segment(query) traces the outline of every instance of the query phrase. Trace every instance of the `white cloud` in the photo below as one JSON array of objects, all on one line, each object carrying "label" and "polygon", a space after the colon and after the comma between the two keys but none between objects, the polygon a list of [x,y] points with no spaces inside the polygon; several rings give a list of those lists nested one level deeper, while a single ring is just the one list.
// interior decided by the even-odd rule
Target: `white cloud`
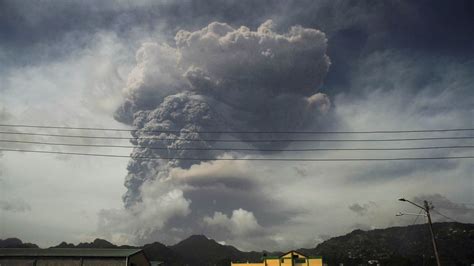
[{"label": "white cloud", "polygon": [[261,226],[258,223],[253,213],[242,209],[238,209],[233,211],[229,218],[224,214],[220,212],[215,212],[212,217],[204,217],[203,220],[208,226],[217,226],[222,227],[228,230],[232,234],[238,236],[245,236],[262,230]]},{"label": "white cloud", "polygon": [[138,203],[131,208],[125,209],[114,209],[102,210],[99,215],[100,219],[99,224],[99,233],[110,239],[118,239],[122,242],[135,244],[139,243],[141,239],[147,239],[149,234],[161,230],[169,219],[178,216],[187,216],[190,212],[190,201],[185,199],[182,191],[175,189],[169,191],[165,191],[158,186],[151,185],[144,187],[142,202]]}]

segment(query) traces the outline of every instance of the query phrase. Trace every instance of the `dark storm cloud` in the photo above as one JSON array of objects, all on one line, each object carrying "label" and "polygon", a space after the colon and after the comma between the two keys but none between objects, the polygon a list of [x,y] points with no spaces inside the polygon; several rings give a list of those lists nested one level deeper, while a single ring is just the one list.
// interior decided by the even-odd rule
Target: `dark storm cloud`
[{"label": "dark storm cloud", "polygon": [[[67,56],[76,49],[86,47],[97,32],[113,32],[134,51],[144,39],[154,38],[158,32],[169,43],[173,43],[172,36],[181,29],[198,30],[213,21],[220,21],[235,25],[246,25],[252,28],[256,27],[269,18],[276,22],[278,31],[286,30],[290,26],[297,24],[320,29],[326,33],[329,40],[328,54],[333,63],[323,86],[331,88],[328,92],[330,96],[352,89],[351,78],[355,71],[366,71],[360,64],[364,63],[366,57],[376,51],[397,50],[415,54],[422,53],[433,62],[439,55],[465,61],[474,60],[474,9],[472,1],[466,0],[447,2],[442,0],[428,1],[373,1],[369,0],[359,1],[308,1],[176,1],[50,1],[36,2],[34,10],[26,1],[2,1],[0,11],[0,49],[5,51],[0,53],[4,67],[0,67],[0,73],[9,65],[21,65],[57,59],[62,56]],[[424,69],[421,76],[430,77],[431,66]],[[465,56],[471,54],[470,59]]]},{"label": "dark storm cloud", "polygon": [[[419,53],[396,50],[373,52],[362,60],[357,68],[353,68],[350,77],[351,89],[335,97],[334,102],[338,125],[343,128],[372,128],[379,124],[388,129],[431,128],[445,128],[468,127],[472,125],[473,100],[474,64],[467,58],[458,58],[451,56],[430,55],[426,52]],[[374,167],[359,169],[351,172],[350,177],[355,182],[371,183],[376,182],[383,182],[399,178],[412,178],[418,176],[425,176],[427,172],[449,172],[459,168],[466,162],[453,160],[434,163],[426,161],[394,162],[387,164],[379,164]],[[456,154],[466,154],[465,150],[439,150],[413,151],[407,152],[392,152],[392,157],[414,156],[427,157],[437,157],[452,156]],[[465,140],[437,140],[435,141],[384,143],[383,147],[464,145]],[[426,137],[426,134],[407,134],[403,136],[418,137]],[[459,136],[467,134],[450,133],[442,136]],[[381,147],[380,143],[363,145],[374,147]],[[371,157],[375,153],[366,152],[366,157]],[[430,134],[431,138],[441,136],[440,134]],[[354,118],[351,114],[358,114]]]},{"label": "dark storm cloud", "polygon": [[[419,161],[413,162],[396,162],[389,164],[381,164],[370,169],[359,169],[352,172],[349,178],[354,182],[363,184],[377,182],[382,182],[424,173],[424,172],[449,171],[456,169],[459,165],[459,162],[453,161],[443,161],[436,164],[433,164],[429,162]],[[444,155],[447,153],[440,153],[439,157]],[[430,156],[436,156],[433,152]]]},{"label": "dark storm cloud", "polygon": [[[171,170],[168,181],[175,183],[171,186],[183,190],[183,197],[190,200],[189,208],[191,211],[188,215],[171,217],[161,230],[152,233],[151,238],[158,237],[164,241],[171,242],[182,239],[195,232],[200,232],[219,240],[234,240],[241,241],[250,234],[254,237],[260,236],[262,241],[268,241],[269,231],[264,229],[287,222],[290,217],[301,213],[301,210],[292,209],[283,201],[275,199],[265,188],[266,184],[262,183],[246,163],[222,162],[216,161],[192,166],[189,170],[177,168]],[[161,182],[156,182],[151,186],[159,186]]]},{"label": "dark storm cloud", "polygon": [[[386,49],[399,48],[441,50],[455,53],[459,51],[451,51],[455,48],[473,50],[473,40],[469,35],[474,32],[474,20],[472,16],[474,9],[473,3],[468,0],[458,1],[450,3],[439,0],[431,1],[427,0],[417,1],[374,1],[370,0],[356,1],[337,1],[325,0],[316,2],[307,0],[305,5],[300,1],[289,2],[289,4],[278,6],[283,11],[288,12],[287,16],[282,17],[283,22],[298,19],[305,22],[301,25],[319,25],[321,29],[328,33],[330,37],[334,34],[340,34],[349,40],[357,40],[368,45],[365,49]],[[300,8],[304,6],[309,8]]]},{"label": "dark storm cloud", "polygon": [[362,204],[356,203],[353,204],[348,207],[350,210],[361,216],[364,216],[368,214],[371,208],[377,207],[377,205],[376,203],[371,201],[372,202]]},{"label": "dark storm cloud", "polygon": [[[192,32],[181,30],[176,35],[176,48],[154,43],[145,43],[137,53],[137,65],[129,75],[126,91],[126,100],[117,111],[115,116],[118,121],[130,124],[139,129],[133,136],[142,137],[134,143],[143,147],[158,147],[181,148],[181,150],[167,150],[135,149],[134,156],[158,155],[162,157],[185,158],[214,158],[219,153],[204,150],[196,151],[182,149],[188,147],[205,149],[212,147],[216,144],[205,139],[219,139],[221,134],[197,133],[192,131],[247,131],[282,130],[290,128],[303,128],[314,127],[317,119],[329,110],[330,102],[327,96],[317,91],[329,67],[329,58],[325,55],[326,41],[324,33],[314,29],[308,29],[297,26],[291,28],[288,33],[280,34],[273,31],[273,22],[267,21],[254,32],[246,27],[234,28],[227,24],[215,22],[200,30]],[[169,167],[189,168],[195,161],[173,159],[166,163],[151,163],[134,160],[129,165],[129,173],[126,183],[128,190],[124,198],[127,206],[139,199],[139,190],[142,183],[161,175],[166,176]],[[261,135],[232,134],[236,139],[261,138]],[[169,131],[158,134],[151,134],[146,131]],[[165,141],[174,138],[178,140]]]},{"label": "dark storm cloud", "polygon": [[351,68],[360,55],[371,51],[398,48],[436,51],[445,54],[463,54],[465,50],[472,51],[474,46],[472,36],[474,32],[473,5],[472,1],[466,0],[448,2],[440,0],[406,1],[340,1],[325,0],[319,1],[203,1],[89,1],[43,1],[35,3],[35,8],[31,8],[28,1],[6,1],[1,2],[0,30],[1,42],[11,48],[16,46],[28,48],[39,43],[50,44],[69,36],[81,46],[88,41],[83,38],[97,31],[113,31],[125,37],[138,28],[152,33],[158,27],[171,37],[180,28],[196,30],[216,20],[238,25],[259,26],[265,19],[272,18],[279,23],[279,31],[297,23],[307,27],[317,27],[327,33],[331,43],[329,54],[336,65],[329,75],[330,81],[334,82]]},{"label": "dark storm cloud", "polygon": [[[221,227],[219,238],[243,237],[250,232],[287,221],[295,212],[266,193],[263,185],[256,181],[256,176],[243,164],[214,162],[209,164],[204,162],[222,156],[234,156],[205,149],[214,147],[216,143],[208,139],[232,138],[257,148],[266,147],[255,142],[245,143],[247,139],[269,138],[264,136],[239,133],[223,134],[200,133],[194,131],[225,131],[229,132],[279,130],[322,127],[317,121],[330,109],[330,101],[326,95],[318,91],[328,70],[330,62],[326,54],[326,39],[324,33],[315,29],[293,26],[285,33],[276,33],[272,20],[268,20],[254,30],[244,26],[237,28],[224,23],[214,22],[199,30],[193,31],[180,30],[175,36],[176,46],[146,42],[137,52],[137,65],[130,73],[125,91],[125,101],[116,113],[115,118],[138,129],[133,135],[140,138],[132,142],[142,148],[135,149],[132,157],[148,156],[171,157],[176,159],[150,162],[132,158],[128,168],[129,172],[125,184],[128,190],[124,196],[126,212],[139,216],[156,212],[148,206],[147,202],[161,201],[152,190],[171,189],[179,193],[180,208],[162,216],[162,223],[140,230],[139,236],[144,236],[142,230],[146,230],[153,235],[172,238],[183,233],[182,229],[203,230],[202,225]],[[179,160],[183,158],[202,158],[201,161]],[[104,213],[104,221],[110,220],[111,213]],[[182,149],[187,147],[204,149],[199,151]],[[155,150],[147,147],[162,147],[171,149]]]},{"label": "dark storm cloud", "polygon": [[[154,36],[158,32],[170,41],[178,29],[187,28],[192,30],[200,28],[214,20],[240,22],[253,27],[263,22],[261,10],[266,9],[269,14],[273,9],[271,5],[266,5],[263,1],[256,3],[252,1],[201,2],[187,1],[150,1],[146,0],[132,1],[94,1],[90,0],[82,1],[64,1],[50,0],[34,2],[34,9],[29,1],[21,1],[8,0],[0,2],[0,54],[3,64],[19,65],[36,64],[40,61],[48,61],[67,56],[77,50],[88,46],[97,32],[115,32],[128,46],[140,45],[142,39],[148,39]],[[260,7],[256,9],[249,9],[251,5]]]},{"label": "dark storm cloud", "polygon": [[[22,200],[16,199],[12,199],[10,200],[0,200],[0,209],[1,211],[10,212],[26,212],[31,210],[31,208],[29,204]],[[1,184],[1,179],[0,182]]]},{"label": "dark storm cloud", "polygon": [[[439,0],[431,1],[427,0],[419,1],[376,1],[366,0],[360,1],[325,0],[321,1],[297,1],[279,5],[275,12],[281,15],[277,21],[281,25],[296,23],[306,26],[316,26],[328,34],[329,44],[328,55],[332,58],[333,65],[326,81],[326,85],[332,88],[331,93],[346,91],[351,87],[351,72],[358,69],[365,71],[359,65],[369,55],[374,52],[389,50],[401,50],[405,53],[420,53],[435,57],[442,56],[454,57],[460,60],[466,60],[466,55],[473,59],[474,45],[474,3],[468,0],[449,2]],[[430,71],[428,67],[426,74]]]}]

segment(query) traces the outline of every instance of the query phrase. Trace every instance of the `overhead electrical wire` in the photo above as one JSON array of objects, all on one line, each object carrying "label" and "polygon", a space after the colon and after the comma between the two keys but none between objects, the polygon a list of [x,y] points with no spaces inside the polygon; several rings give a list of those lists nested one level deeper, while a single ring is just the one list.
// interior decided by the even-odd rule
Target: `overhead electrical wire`
[{"label": "overhead electrical wire", "polygon": [[474,159],[474,156],[453,156],[431,157],[409,157],[387,158],[203,158],[181,157],[166,157],[144,156],[117,155],[113,154],[85,153],[70,152],[50,151],[44,151],[21,149],[11,149],[0,147],[0,151],[9,152],[41,153],[48,154],[74,155],[83,156],[107,157],[120,158],[127,158],[147,160],[177,160],[200,161],[205,161],[210,160],[217,161],[221,160],[228,161],[288,161],[311,162],[331,162],[354,161],[402,161],[425,160],[439,160],[462,159]]},{"label": "overhead electrical wire", "polygon": [[443,214],[438,211],[434,209],[431,211],[438,213],[436,214],[440,215],[445,218],[455,222],[461,223],[463,223],[459,221]]},{"label": "overhead electrical wire", "polygon": [[415,218],[412,224],[412,226],[415,225],[419,217],[423,215],[421,215],[423,211],[424,210],[420,210],[418,214]]},{"label": "overhead electrical wire", "polygon": [[[185,132],[194,133],[215,133],[224,134],[228,133],[249,134],[377,134],[384,133],[382,134],[401,133],[415,133],[438,132],[451,132],[470,131],[474,131],[474,128],[452,128],[450,129],[425,129],[403,130],[383,130],[361,131],[273,131],[204,131],[185,130]],[[83,127],[54,126],[33,125],[19,124],[0,124],[0,127],[23,128],[31,128],[54,129],[77,130],[106,131],[129,132],[135,132],[137,131],[151,133],[181,133],[181,130],[155,130],[133,129],[111,128]]]},{"label": "overhead electrical wire", "polygon": [[[273,138],[267,139],[226,139],[214,138],[200,139],[185,137],[164,137],[153,135],[134,137],[61,134],[9,131],[0,131],[0,135],[11,135],[34,136],[67,138],[88,139],[119,140],[142,140],[151,139],[159,142],[180,140],[194,142],[221,142],[240,143],[244,142],[253,143],[296,142],[392,142],[438,140],[453,140],[474,139],[474,136],[419,137],[388,138],[342,139],[333,138],[311,139],[292,138],[284,139]],[[218,151],[246,151],[269,152],[293,152],[316,151],[396,151],[419,150],[450,149],[473,149],[474,145],[450,145],[409,147],[386,147],[364,148],[290,148],[286,149],[278,148],[265,148],[215,147],[161,147],[150,145],[83,144],[79,143],[68,143],[7,139],[0,139],[0,143],[10,143],[55,146],[82,147],[109,148],[132,148],[158,150]],[[264,158],[260,157],[254,158],[218,158],[162,157],[149,156],[135,157],[128,155],[54,151],[19,149],[13,149],[5,147],[0,147],[0,151],[21,152],[72,155],[126,158],[149,160],[159,159],[164,160],[248,160],[271,161],[319,161],[323,162],[336,161],[385,161],[418,160],[465,159],[472,159],[474,156],[456,156],[420,157],[374,158]],[[474,129],[468,128],[458,128],[454,129],[444,129],[392,131],[321,131],[296,131],[292,132],[272,131],[258,132],[242,131],[238,132],[222,131],[191,131],[186,133],[276,133],[333,134],[372,133],[393,133],[470,131]],[[28,128],[86,130],[109,131],[125,131],[132,132],[136,130],[122,129],[54,126],[24,125],[14,125],[0,124],[0,127],[13,127]],[[171,133],[185,133],[180,131],[151,131],[141,130],[138,132]]]},{"label": "overhead electrical wire", "polygon": [[440,206],[442,207],[438,207],[438,209],[442,209],[455,210],[459,210],[474,211],[474,209],[464,206],[465,207],[454,207]]},{"label": "overhead electrical wire", "polygon": [[42,145],[59,146],[82,147],[111,148],[139,148],[157,150],[179,150],[202,151],[247,151],[270,152],[294,152],[317,151],[393,151],[416,150],[446,149],[469,149],[474,148],[474,146],[470,145],[441,146],[412,147],[384,148],[313,148],[291,149],[269,149],[247,148],[203,148],[185,147],[181,148],[165,147],[142,146],[130,145],[120,145],[98,144],[85,144],[67,143],[45,142],[33,141],[11,140],[0,139],[0,143],[8,143],[29,144]]},{"label": "overhead electrical wire", "polygon": [[192,141],[223,142],[252,142],[256,143],[275,142],[383,142],[406,141],[414,141],[437,140],[451,140],[470,139],[474,139],[474,136],[462,136],[440,137],[409,138],[374,139],[239,139],[241,140],[233,139],[198,139],[175,137],[177,138],[159,138],[159,136],[129,137],[103,136],[72,135],[60,134],[33,133],[29,132],[8,132],[0,131],[0,134],[11,135],[19,135],[38,136],[55,137],[74,138],[97,139],[131,140],[142,139],[154,139],[162,141],[173,141],[177,140]]}]

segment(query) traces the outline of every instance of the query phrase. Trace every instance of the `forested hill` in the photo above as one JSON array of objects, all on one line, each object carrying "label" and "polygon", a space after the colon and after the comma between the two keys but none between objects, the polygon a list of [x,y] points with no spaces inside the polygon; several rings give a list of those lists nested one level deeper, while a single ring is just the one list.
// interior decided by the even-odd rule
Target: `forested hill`
[{"label": "forested hill", "polygon": [[[332,238],[320,244],[315,249],[306,249],[304,252],[323,256],[324,260],[331,265],[338,265],[335,263],[344,263],[344,265],[355,265],[367,263],[370,260],[377,260],[383,265],[435,265],[434,254],[429,229],[426,224],[404,227],[396,227],[366,231],[356,230],[346,235]],[[435,223],[434,227],[439,251],[442,262],[442,265],[469,265],[474,264],[474,224],[448,223]]]},{"label": "forested hill", "polygon": [[[303,254],[322,256],[325,263],[329,265],[369,265],[376,265],[377,261],[381,265],[435,265],[434,255],[429,230],[426,224],[403,227],[396,227],[366,231],[357,230],[345,235],[329,239],[311,249],[299,249]],[[176,244],[169,246],[156,242],[141,246],[148,258],[157,261],[164,261],[169,265],[189,265],[204,266],[208,265],[227,266],[233,261],[260,261],[263,254],[272,255],[278,255],[282,252],[269,253],[264,251],[254,252],[243,252],[232,246],[223,245],[202,235],[194,235]],[[474,224],[448,223],[435,223],[434,228],[443,266],[450,265],[469,265],[474,264]],[[105,240],[97,239],[92,242],[75,245],[64,242],[51,248],[131,248],[131,246],[117,246]],[[0,240],[0,248],[26,247],[35,248],[36,244],[24,243],[15,237],[10,239]]]}]

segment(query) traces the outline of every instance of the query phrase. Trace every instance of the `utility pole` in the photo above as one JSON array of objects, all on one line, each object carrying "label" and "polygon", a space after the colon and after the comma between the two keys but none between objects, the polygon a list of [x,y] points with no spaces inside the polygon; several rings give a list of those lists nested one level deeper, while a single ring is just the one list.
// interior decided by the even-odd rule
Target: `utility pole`
[{"label": "utility pole", "polygon": [[427,201],[425,199],[424,204],[424,205],[427,217],[430,230],[431,237],[436,260],[438,266],[442,266],[441,265],[439,257],[437,245],[433,230],[432,225],[432,223],[430,213],[430,207]]},{"label": "utility pole", "polygon": [[432,226],[432,223],[430,214],[430,210],[431,208],[426,200],[424,200],[424,206],[421,206],[409,200],[402,198],[398,200],[400,201],[407,202],[421,209],[426,213],[426,217],[428,218],[428,223],[430,231],[433,247],[436,260],[437,264],[437,266],[441,266],[438,250],[436,241],[434,233]]}]

